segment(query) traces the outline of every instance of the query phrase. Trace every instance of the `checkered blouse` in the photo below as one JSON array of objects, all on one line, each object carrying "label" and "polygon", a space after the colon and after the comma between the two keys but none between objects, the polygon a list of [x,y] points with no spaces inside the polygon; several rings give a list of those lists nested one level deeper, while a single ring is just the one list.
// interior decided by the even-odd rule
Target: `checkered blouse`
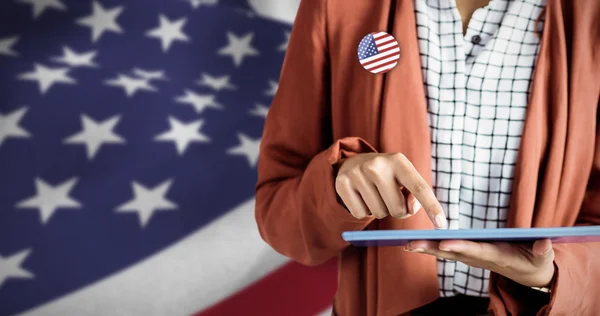
[{"label": "checkered blouse", "polygon": [[[417,30],[432,141],[432,165],[434,190],[449,220],[448,229],[491,228],[504,227],[510,198],[514,168],[527,106],[533,71],[540,42],[536,30],[540,32],[543,25],[535,23],[545,4],[545,0],[491,0],[490,4],[475,11],[463,36],[461,17],[453,0],[415,0]],[[489,271],[468,266],[463,263],[438,259],[438,272],[442,297],[459,293],[476,296],[487,296]]]}]

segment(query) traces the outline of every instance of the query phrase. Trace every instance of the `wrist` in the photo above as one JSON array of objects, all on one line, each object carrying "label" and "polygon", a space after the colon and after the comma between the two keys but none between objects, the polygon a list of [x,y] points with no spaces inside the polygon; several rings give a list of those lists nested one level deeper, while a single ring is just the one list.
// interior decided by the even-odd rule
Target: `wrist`
[{"label": "wrist", "polygon": [[340,158],[334,165],[333,163],[333,167],[336,172],[336,175],[339,170],[341,166],[346,160],[348,158]]},{"label": "wrist", "polygon": [[531,286],[532,289],[537,290],[543,292],[550,293],[552,288],[553,288],[556,278],[557,272],[557,268],[554,262],[552,262],[551,271],[551,275],[548,281],[538,286]]},{"label": "wrist", "polygon": [[[333,164],[332,163],[334,181],[338,180],[337,179],[337,176],[340,168],[343,163],[347,158],[340,158],[338,161]],[[344,207],[345,210],[350,213],[349,209],[346,206],[344,202],[337,192],[337,188],[334,184],[335,189],[336,199],[337,203]]]}]

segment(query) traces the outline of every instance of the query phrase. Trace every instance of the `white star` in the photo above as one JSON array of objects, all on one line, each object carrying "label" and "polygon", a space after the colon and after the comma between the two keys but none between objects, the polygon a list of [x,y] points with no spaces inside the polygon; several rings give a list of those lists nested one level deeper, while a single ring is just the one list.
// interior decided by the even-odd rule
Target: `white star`
[{"label": "white star", "polygon": [[196,112],[200,114],[208,107],[217,109],[221,109],[224,107],[215,101],[215,95],[201,95],[189,90],[184,90],[186,94],[175,99],[178,103],[186,103],[190,104],[195,108]]},{"label": "white star", "polygon": [[199,132],[199,131],[203,124],[203,120],[198,120],[185,124],[175,118],[170,116],[169,119],[170,130],[164,132],[155,137],[155,141],[173,141],[175,144],[179,155],[183,155],[191,142],[209,142],[210,140],[207,136]]},{"label": "white star", "polygon": [[59,0],[18,0],[18,2],[32,5],[33,15],[34,19],[40,16],[47,8],[51,8],[62,11],[65,11],[66,9],[65,5]]},{"label": "white star", "polygon": [[20,36],[10,36],[12,37],[8,37],[0,39],[0,55],[13,56],[18,56],[18,53],[13,50],[12,51],[12,46],[18,41],[19,37]]},{"label": "white star", "polygon": [[261,139],[254,140],[241,133],[238,133],[238,138],[240,141],[240,145],[232,148],[227,151],[228,154],[237,155],[242,155],[246,157],[251,167],[255,167],[258,159],[260,144]]},{"label": "white star", "polygon": [[253,38],[254,34],[253,32],[248,33],[241,38],[237,36],[231,32],[227,32],[228,45],[220,49],[218,52],[219,55],[230,55],[233,59],[235,67],[239,67],[242,63],[243,59],[247,56],[256,56],[260,54],[256,49],[251,46],[251,42]]},{"label": "white star", "polygon": [[86,145],[88,159],[92,160],[100,148],[104,144],[114,144],[125,143],[125,140],[121,136],[114,133],[113,130],[120,120],[120,116],[114,116],[99,123],[95,121],[84,113],[82,119],[83,131],[71,136],[63,141],[67,144],[82,144]]},{"label": "white star", "polygon": [[197,81],[198,84],[204,86],[208,86],[217,91],[219,91],[223,89],[228,89],[233,90],[238,89],[233,85],[229,82],[230,76],[228,76],[214,77],[206,73],[203,73],[202,76],[201,80]]},{"label": "white star", "polygon": [[92,41],[97,42],[105,31],[111,31],[117,33],[123,33],[123,31],[116,21],[118,17],[122,12],[124,8],[123,6],[114,7],[106,11],[97,1],[93,1],[93,10],[91,15],[78,19],[76,23],[83,26],[89,26],[92,30]]},{"label": "white star", "polygon": [[286,51],[288,46],[291,33],[289,31],[285,31],[284,33],[286,38],[286,41],[279,46],[278,49],[280,51]]},{"label": "white star", "polygon": [[63,56],[57,57],[53,57],[52,60],[66,64],[73,67],[91,67],[95,68],[99,66],[93,61],[93,59],[97,53],[96,51],[90,51],[79,54],[68,47],[66,45],[63,49]]},{"label": "white star", "polygon": [[148,79],[142,79],[130,77],[126,75],[119,74],[117,79],[110,79],[104,82],[106,85],[113,86],[118,86],[122,87],[125,91],[127,96],[130,97],[134,95],[138,90],[149,91],[154,92],[158,90],[150,84]]},{"label": "white star", "polygon": [[42,178],[36,178],[35,183],[37,194],[17,204],[16,208],[38,208],[41,216],[41,220],[43,224],[47,223],[50,218],[57,209],[62,208],[81,208],[81,204],[77,201],[69,197],[69,193],[73,188],[78,180],[74,177],[58,185],[54,186],[47,184]]},{"label": "white star", "polygon": [[142,227],[146,226],[150,219],[156,211],[162,210],[165,211],[177,209],[179,207],[174,203],[165,198],[165,196],[172,184],[172,180],[168,179],[154,188],[150,189],[135,181],[132,183],[134,198],[118,207],[115,211],[120,213],[135,212],[138,214],[140,223]]},{"label": "white star", "polygon": [[196,9],[202,5],[212,6],[217,4],[218,2],[218,0],[185,0],[190,3],[193,8]]},{"label": "white star", "polygon": [[266,118],[268,113],[269,108],[267,106],[260,104],[255,104],[255,108],[250,111],[251,116],[252,115],[261,117]]},{"label": "white star", "polygon": [[173,41],[177,40],[185,42],[189,42],[189,37],[181,31],[182,27],[186,24],[186,18],[182,18],[173,22],[169,21],[162,13],[159,17],[159,21],[160,25],[156,28],[148,31],[145,36],[151,37],[155,37],[160,39],[162,44],[162,48],[164,52],[168,51]]},{"label": "white star", "polygon": [[0,148],[5,140],[9,137],[22,138],[27,138],[31,136],[28,132],[19,126],[19,123],[27,111],[27,107],[23,107],[16,110],[9,114],[5,115],[0,114]]},{"label": "white star", "polygon": [[[256,15],[253,10],[247,10],[243,8],[236,8],[233,10],[237,13],[245,15],[248,18],[253,19],[257,16]],[[253,0],[249,0],[251,1]]]},{"label": "white star", "polygon": [[149,81],[154,80],[168,80],[168,79],[165,75],[165,71],[160,70],[156,71],[145,70],[140,68],[134,68],[132,72],[133,72],[133,74],[137,76],[145,79]]},{"label": "white star", "polygon": [[31,249],[25,249],[9,257],[4,257],[0,255],[0,289],[5,282],[8,278],[31,279],[35,277],[31,272],[26,270],[21,267],[26,258],[30,255]]},{"label": "white star", "polygon": [[42,94],[46,93],[55,83],[76,84],[76,80],[73,78],[68,76],[69,68],[50,68],[40,64],[34,64],[35,70],[31,72],[21,74],[16,78],[24,80],[38,81],[39,87]]},{"label": "white star", "polygon": [[265,95],[270,96],[275,96],[276,93],[278,89],[278,82],[271,80],[269,80],[269,89],[264,92]]}]

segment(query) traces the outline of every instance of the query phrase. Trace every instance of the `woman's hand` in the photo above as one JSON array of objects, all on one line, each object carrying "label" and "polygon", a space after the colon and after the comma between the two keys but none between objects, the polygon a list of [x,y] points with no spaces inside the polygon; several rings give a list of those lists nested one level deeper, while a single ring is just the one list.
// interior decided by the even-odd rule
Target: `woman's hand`
[{"label": "woman's hand", "polygon": [[554,260],[554,253],[551,241],[547,239],[541,239],[530,245],[502,242],[487,243],[483,242],[475,242],[463,240],[446,240],[438,242],[418,240],[410,242],[406,247],[406,251],[421,252],[439,257],[462,262],[470,266],[486,269],[497,273],[527,287],[544,287],[550,285],[555,273]]},{"label": "woman's hand", "polygon": [[[442,208],[430,187],[404,155],[397,153],[385,154],[369,153],[356,155],[343,161],[339,167],[335,185],[338,194],[352,215],[357,218],[373,216],[379,219],[391,216],[402,219],[413,216],[422,206],[436,227],[444,227],[447,223]],[[460,261],[470,266],[482,268],[495,272],[527,287],[541,287],[550,285],[554,275],[554,253],[550,239],[536,241],[533,245],[516,244],[503,242],[490,243],[459,240],[447,240],[439,242],[425,241],[413,241],[405,247],[408,251],[421,252],[452,260]],[[407,202],[402,189],[410,191],[416,200]]]},{"label": "woman's hand", "polygon": [[[420,175],[409,160],[403,155],[399,153],[368,153],[353,156],[344,160],[339,167],[335,183],[337,193],[353,216],[360,219],[370,215],[380,219],[389,215],[402,219],[412,216],[422,207],[436,227],[444,227],[447,223],[443,210],[430,186]],[[412,193],[411,200],[407,201],[401,190],[406,190]]]}]

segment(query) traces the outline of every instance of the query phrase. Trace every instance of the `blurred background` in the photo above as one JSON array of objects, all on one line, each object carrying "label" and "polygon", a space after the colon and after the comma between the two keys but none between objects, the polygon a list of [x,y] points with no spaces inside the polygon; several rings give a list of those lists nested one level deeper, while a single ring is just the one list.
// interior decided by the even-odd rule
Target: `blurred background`
[{"label": "blurred background", "polygon": [[299,0],[5,0],[0,3],[0,315],[328,315],[336,284],[336,261],[310,268],[295,264],[272,250],[259,236],[254,218],[254,191],[258,151],[265,115],[278,86],[280,70]]}]

